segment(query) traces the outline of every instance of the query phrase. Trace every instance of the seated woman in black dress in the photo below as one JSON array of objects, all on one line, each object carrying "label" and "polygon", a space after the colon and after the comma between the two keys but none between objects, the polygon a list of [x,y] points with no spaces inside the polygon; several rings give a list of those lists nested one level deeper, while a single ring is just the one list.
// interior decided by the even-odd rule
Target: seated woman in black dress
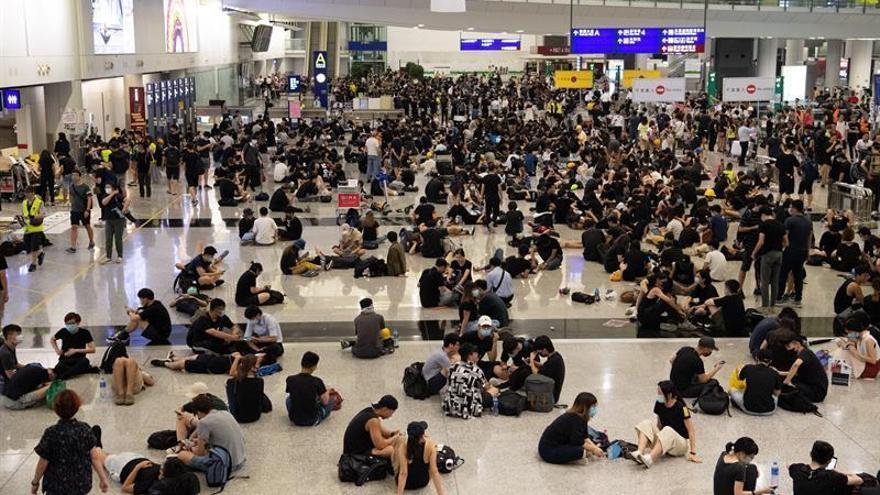
[{"label": "seated woman in black dress", "polygon": [[411,422],[407,427],[407,436],[398,438],[395,442],[392,462],[396,476],[396,481],[398,494],[404,490],[417,490],[425,487],[432,481],[437,495],[443,495],[445,492],[437,464],[437,447],[431,439],[424,435],[427,428],[427,422]]},{"label": "seated woman in black dress", "polygon": [[589,439],[589,420],[598,413],[597,399],[592,393],[582,392],[576,398],[571,408],[552,422],[544,431],[539,442],[538,450],[541,457],[545,462],[556,464],[565,464],[582,459],[587,455],[604,458],[606,453]]}]

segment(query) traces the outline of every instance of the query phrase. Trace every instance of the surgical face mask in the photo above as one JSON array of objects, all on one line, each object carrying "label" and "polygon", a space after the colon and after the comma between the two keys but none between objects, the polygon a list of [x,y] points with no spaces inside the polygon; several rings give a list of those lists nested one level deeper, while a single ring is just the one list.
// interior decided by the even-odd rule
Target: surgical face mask
[{"label": "surgical face mask", "polygon": [[219,311],[215,314],[217,314],[217,318],[222,318],[224,316],[225,312],[223,311]]},{"label": "surgical face mask", "polygon": [[111,187],[107,187],[104,189],[106,194],[110,194],[112,192],[112,188]]},{"label": "surgical face mask", "polygon": [[695,277],[695,283],[699,285],[700,284],[702,284],[702,278],[700,277]]},{"label": "surgical face mask", "polygon": [[480,295],[480,291],[475,289],[474,291],[473,289],[471,293],[474,298],[478,298]]},{"label": "surgical face mask", "polygon": [[194,295],[198,294],[198,288],[194,286],[190,286],[187,290],[187,294],[190,295]]},{"label": "surgical face mask", "polygon": [[591,418],[595,418],[598,413],[598,406],[596,405],[592,405],[589,411],[589,413]]},{"label": "surgical face mask", "polygon": [[78,329],[78,324],[74,323],[66,323],[65,326],[69,333],[73,334],[77,332],[79,328]]},{"label": "surgical face mask", "polygon": [[848,332],[847,334],[847,338],[850,340],[858,340],[859,336],[859,332]]},{"label": "surgical face mask", "polygon": [[209,263],[212,263],[213,261],[213,256],[205,256],[203,260]]},{"label": "surgical face mask", "polygon": [[661,395],[658,395],[656,398],[656,402],[661,404],[666,402],[666,400],[665,396]]},{"label": "surgical face mask", "polygon": [[13,336],[12,342],[17,345],[20,344],[22,344],[24,340],[23,336],[20,334],[19,334],[14,337]]},{"label": "surgical face mask", "polygon": [[484,338],[491,336],[492,332],[492,328],[490,327],[480,327],[479,330],[479,335]]}]

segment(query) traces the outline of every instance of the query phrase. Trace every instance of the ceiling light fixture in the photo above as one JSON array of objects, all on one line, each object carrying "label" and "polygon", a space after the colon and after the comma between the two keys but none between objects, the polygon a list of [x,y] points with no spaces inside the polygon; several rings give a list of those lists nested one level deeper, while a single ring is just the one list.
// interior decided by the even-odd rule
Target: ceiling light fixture
[{"label": "ceiling light fixture", "polygon": [[516,30],[516,33],[522,33],[525,31],[521,29],[518,30]]},{"label": "ceiling light fixture", "polygon": [[473,31],[474,29],[473,27],[469,27],[468,26],[467,31]]},{"label": "ceiling light fixture", "polygon": [[426,27],[424,26],[426,25],[419,23],[421,24],[416,25],[420,28]]}]

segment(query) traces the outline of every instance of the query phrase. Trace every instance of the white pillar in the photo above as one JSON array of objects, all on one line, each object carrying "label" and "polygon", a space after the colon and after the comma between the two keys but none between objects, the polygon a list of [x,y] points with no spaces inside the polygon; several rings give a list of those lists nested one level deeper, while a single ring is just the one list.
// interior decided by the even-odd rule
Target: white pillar
[{"label": "white pillar", "polygon": [[827,40],[826,45],[827,49],[826,54],[825,79],[825,87],[829,88],[833,88],[839,85],[840,81],[839,75],[841,58],[843,54],[844,44],[842,40]]},{"label": "white pillar", "polygon": [[790,39],[786,41],[785,49],[786,47],[785,65],[802,65],[804,61],[804,39]]},{"label": "white pillar", "polygon": [[64,127],[62,123],[62,114],[67,110],[83,110],[82,83],[81,79],[72,81],[49,84],[44,85],[46,125],[46,130],[48,142],[54,142],[58,132],[64,132]]},{"label": "white pillar", "polygon": [[777,52],[779,43],[777,39],[758,39],[758,48],[757,61],[758,59],[757,72],[759,77],[776,77]]},{"label": "white pillar", "polygon": [[17,143],[21,153],[38,153],[47,148],[46,119],[46,112],[43,86],[21,87],[21,108],[15,111],[16,125],[16,135]]},{"label": "white pillar", "polygon": [[850,88],[869,88],[871,83],[871,67],[873,55],[873,40],[851,40],[847,42],[849,49],[849,84]]},{"label": "white pillar", "polygon": [[636,54],[634,60],[634,68],[642,70],[647,69],[648,62],[650,55],[648,54]]}]

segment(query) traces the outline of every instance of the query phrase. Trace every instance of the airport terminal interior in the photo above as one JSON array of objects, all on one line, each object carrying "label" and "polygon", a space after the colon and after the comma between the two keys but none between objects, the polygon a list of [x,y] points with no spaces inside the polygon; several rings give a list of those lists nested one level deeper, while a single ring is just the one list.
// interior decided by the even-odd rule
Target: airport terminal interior
[{"label": "airport terminal interior", "polygon": [[341,0],[4,0],[0,43],[0,493],[189,495],[198,493],[391,494],[621,493],[662,495],[880,494],[880,387],[880,87],[880,4],[875,0]]}]

